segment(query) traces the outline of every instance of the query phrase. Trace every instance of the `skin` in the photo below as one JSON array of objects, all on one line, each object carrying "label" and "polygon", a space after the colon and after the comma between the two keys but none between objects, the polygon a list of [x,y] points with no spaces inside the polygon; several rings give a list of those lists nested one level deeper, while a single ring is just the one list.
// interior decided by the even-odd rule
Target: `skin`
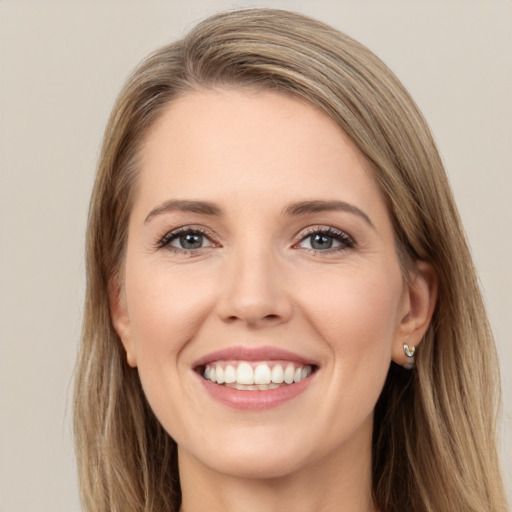
[{"label": "skin", "polygon": [[[137,367],[146,396],[163,426],[177,442],[183,499],[182,511],[371,511],[371,444],[373,412],[391,361],[407,363],[402,344],[418,345],[428,325],[435,302],[435,279],[429,266],[419,262],[406,285],[396,252],[391,220],[379,188],[372,177],[372,167],[343,131],[322,113],[301,100],[271,92],[223,89],[189,93],[170,104],[151,130],[142,148],[142,162],[130,219],[122,288],[111,286],[112,317],[131,366]],[[315,362],[317,369],[305,391],[281,405],[263,410],[237,410],[211,398],[194,369],[194,362],[212,351],[235,346],[283,348]],[[167,233],[186,226],[207,231],[201,248],[178,253],[160,242]],[[362,212],[330,210],[289,215],[282,212],[291,203],[304,200],[343,201]],[[221,216],[160,207],[171,199],[214,202],[222,212]],[[333,228],[350,236],[351,243],[335,240],[332,249],[311,249],[311,232]],[[170,247],[180,248],[179,238]]]}]

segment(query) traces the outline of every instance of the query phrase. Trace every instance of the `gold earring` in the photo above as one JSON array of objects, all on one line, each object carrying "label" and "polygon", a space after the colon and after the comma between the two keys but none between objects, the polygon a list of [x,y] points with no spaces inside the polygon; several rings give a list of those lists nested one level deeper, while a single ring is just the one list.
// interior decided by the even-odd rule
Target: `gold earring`
[{"label": "gold earring", "polygon": [[414,367],[414,358],[416,350],[416,346],[410,346],[404,343],[403,348],[405,353],[409,360],[407,364],[403,365],[403,367],[411,371]]}]

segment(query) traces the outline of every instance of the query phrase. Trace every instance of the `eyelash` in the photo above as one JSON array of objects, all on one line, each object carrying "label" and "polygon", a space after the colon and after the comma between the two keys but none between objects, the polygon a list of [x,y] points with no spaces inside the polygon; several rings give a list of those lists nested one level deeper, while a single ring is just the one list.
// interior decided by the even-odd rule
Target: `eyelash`
[{"label": "eyelash", "polygon": [[[210,247],[219,246],[210,232],[200,227],[183,227],[167,233],[157,242],[155,248],[160,249],[164,248],[172,252],[193,256],[199,252]],[[300,244],[314,235],[323,235],[340,243],[340,247],[331,248],[320,250],[312,248],[302,248],[305,250],[313,253],[320,254],[340,252],[345,250],[354,248],[356,244],[352,237],[343,231],[332,227],[313,226],[302,232],[298,235],[299,241],[293,245],[293,249],[300,249]],[[172,246],[171,242],[185,235],[200,235],[208,239],[212,245],[195,249],[185,249]]]},{"label": "eyelash", "polygon": [[299,234],[300,238],[298,243],[294,244],[293,248],[300,248],[299,244],[312,237],[315,235],[323,235],[340,243],[339,247],[325,249],[321,250],[310,248],[302,248],[308,251],[317,254],[326,254],[339,252],[355,248],[356,244],[353,238],[343,231],[333,227],[312,226]]},{"label": "eyelash", "polygon": [[212,246],[218,246],[218,244],[213,241],[214,237],[209,231],[199,227],[183,227],[167,233],[157,242],[156,249],[160,249],[164,248],[172,252],[193,256],[200,251],[210,247],[204,247],[196,249],[185,249],[172,246],[171,243],[175,240],[185,235],[200,235],[209,240],[212,244]]}]

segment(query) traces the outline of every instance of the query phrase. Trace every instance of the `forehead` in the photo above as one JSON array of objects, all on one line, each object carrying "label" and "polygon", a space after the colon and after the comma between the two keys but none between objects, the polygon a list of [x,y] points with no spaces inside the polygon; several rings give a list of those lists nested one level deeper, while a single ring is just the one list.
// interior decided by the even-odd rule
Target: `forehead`
[{"label": "forehead", "polygon": [[380,190],[374,179],[372,166],[347,135],[327,115],[301,99],[275,92],[247,90],[219,89],[189,93],[175,100],[167,107],[148,133],[142,148],[139,181],[137,189],[138,202],[151,203],[178,196],[187,199],[207,199],[219,202],[231,202],[238,197],[247,204],[264,197],[267,203],[276,202],[276,207],[284,202],[317,198],[349,201],[373,208],[377,204],[383,208],[384,202]]}]

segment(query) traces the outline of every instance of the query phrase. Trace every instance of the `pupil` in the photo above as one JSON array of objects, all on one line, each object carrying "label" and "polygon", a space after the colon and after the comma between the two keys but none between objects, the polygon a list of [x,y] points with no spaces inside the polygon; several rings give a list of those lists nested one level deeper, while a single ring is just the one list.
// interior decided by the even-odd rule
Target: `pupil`
[{"label": "pupil", "polygon": [[312,241],[311,244],[314,249],[328,249],[332,247],[333,243],[333,239],[330,237],[326,236],[322,234],[317,234],[312,237]]},{"label": "pupil", "polygon": [[201,247],[202,245],[202,235],[194,234],[188,234],[181,237],[180,238],[180,242],[181,246],[185,249],[196,249]]}]

